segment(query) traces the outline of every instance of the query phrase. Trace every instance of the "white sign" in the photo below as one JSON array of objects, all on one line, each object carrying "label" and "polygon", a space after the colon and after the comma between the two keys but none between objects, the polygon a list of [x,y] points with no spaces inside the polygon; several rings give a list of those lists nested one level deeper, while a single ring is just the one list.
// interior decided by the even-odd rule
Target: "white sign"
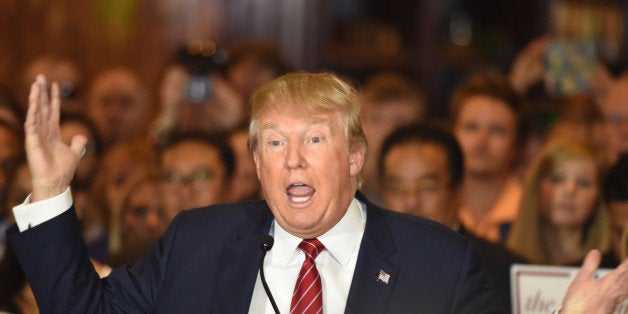
[{"label": "white sign", "polygon": [[[542,313],[546,314],[558,309],[560,306],[568,288],[578,271],[579,267],[544,266],[517,264],[511,265],[511,282],[512,314],[538,314]],[[628,299],[616,307],[615,314],[628,314]],[[602,277],[611,271],[610,269],[599,269],[597,275]]]}]

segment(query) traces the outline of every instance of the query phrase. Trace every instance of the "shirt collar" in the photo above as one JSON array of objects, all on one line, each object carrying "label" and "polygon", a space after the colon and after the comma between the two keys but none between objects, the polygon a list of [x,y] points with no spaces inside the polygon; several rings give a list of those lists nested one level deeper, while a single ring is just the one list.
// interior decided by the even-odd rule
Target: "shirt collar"
[{"label": "shirt collar", "polygon": [[[341,265],[345,265],[349,262],[352,252],[357,249],[365,227],[366,219],[366,214],[365,205],[354,198],[350,204],[345,214],[337,224],[324,234],[317,238],[324,244],[328,253]],[[280,265],[287,266],[292,263],[296,262],[300,250],[297,248],[302,239],[291,234],[284,230],[280,225],[273,221],[271,228],[270,233],[275,239],[275,245],[272,250],[272,258],[274,262]]]}]

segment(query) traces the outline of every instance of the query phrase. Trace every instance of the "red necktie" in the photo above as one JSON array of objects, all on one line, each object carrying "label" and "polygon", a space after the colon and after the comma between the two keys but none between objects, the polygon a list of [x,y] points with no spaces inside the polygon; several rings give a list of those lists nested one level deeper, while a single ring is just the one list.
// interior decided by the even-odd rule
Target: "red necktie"
[{"label": "red necktie", "polygon": [[316,238],[303,240],[298,246],[305,254],[305,258],[296,283],[290,309],[290,313],[322,313],[322,286],[320,276],[316,268],[315,259],[320,252],[325,249],[324,245]]}]

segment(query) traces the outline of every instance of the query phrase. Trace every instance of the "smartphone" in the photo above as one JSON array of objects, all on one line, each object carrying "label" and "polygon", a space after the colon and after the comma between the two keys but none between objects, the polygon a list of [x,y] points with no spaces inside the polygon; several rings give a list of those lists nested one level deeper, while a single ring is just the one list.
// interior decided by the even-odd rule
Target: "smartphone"
[{"label": "smartphone", "polygon": [[594,70],[597,65],[597,50],[594,41],[590,40],[561,40],[558,39],[550,41],[547,48],[545,57],[546,67],[546,84],[549,91],[555,95],[567,95],[592,92],[592,90],[589,80],[590,73]]}]

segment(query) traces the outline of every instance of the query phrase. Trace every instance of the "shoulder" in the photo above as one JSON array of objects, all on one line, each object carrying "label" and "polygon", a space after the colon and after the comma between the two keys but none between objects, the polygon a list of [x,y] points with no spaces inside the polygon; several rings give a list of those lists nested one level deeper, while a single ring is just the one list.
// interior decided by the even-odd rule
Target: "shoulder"
[{"label": "shoulder", "polygon": [[381,237],[386,237],[390,236],[396,245],[407,243],[414,245],[421,243],[438,243],[445,242],[462,247],[466,247],[469,241],[450,228],[439,223],[431,220],[408,214],[395,212],[371,203],[359,190],[356,194],[356,198],[366,206],[367,218],[367,225],[366,232]]},{"label": "shoulder", "polygon": [[464,237],[462,237],[450,228],[438,222],[409,214],[399,213],[386,209],[380,208],[381,213],[386,216],[391,226],[394,226],[393,231],[396,229],[404,230],[404,232],[408,232],[408,229],[411,233],[419,235],[424,235],[428,234],[434,236],[449,238],[455,241],[461,241],[466,242]]},{"label": "shoulder", "polygon": [[228,234],[235,232],[241,227],[245,225],[250,225],[258,227],[269,223],[272,219],[272,215],[265,201],[246,201],[237,203],[223,204],[219,204],[181,211],[172,221],[169,230],[178,233],[188,233],[213,235]]},{"label": "shoulder", "polygon": [[365,236],[375,241],[383,241],[380,243],[388,243],[395,247],[396,253],[405,256],[412,255],[419,256],[424,255],[437,257],[444,254],[448,256],[456,255],[460,256],[468,253],[470,241],[448,227],[434,221],[408,214],[400,213],[385,209],[370,203],[366,203],[367,209],[367,226],[365,232]]},{"label": "shoulder", "polygon": [[196,208],[189,209],[181,211],[178,215],[183,219],[188,219],[192,221],[210,219],[236,219],[249,216],[257,211],[263,210],[268,208],[265,201],[261,200],[256,201],[248,201],[232,203],[218,204]]},{"label": "shoulder", "polygon": [[526,259],[511,251],[505,247],[499,244],[494,243],[476,236],[471,233],[462,226],[459,233],[469,239],[474,243],[475,243],[482,258],[490,264],[493,262],[493,264],[498,263],[504,263],[509,265],[515,263],[529,263]]},{"label": "shoulder", "polygon": [[457,252],[464,254],[468,248],[470,241],[450,228],[437,222],[408,214],[399,213],[384,209],[379,210],[387,219],[390,226],[391,234],[397,244],[402,245],[406,244],[417,250],[420,244],[425,250],[432,250],[443,251],[443,247],[448,247],[450,252]]}]

